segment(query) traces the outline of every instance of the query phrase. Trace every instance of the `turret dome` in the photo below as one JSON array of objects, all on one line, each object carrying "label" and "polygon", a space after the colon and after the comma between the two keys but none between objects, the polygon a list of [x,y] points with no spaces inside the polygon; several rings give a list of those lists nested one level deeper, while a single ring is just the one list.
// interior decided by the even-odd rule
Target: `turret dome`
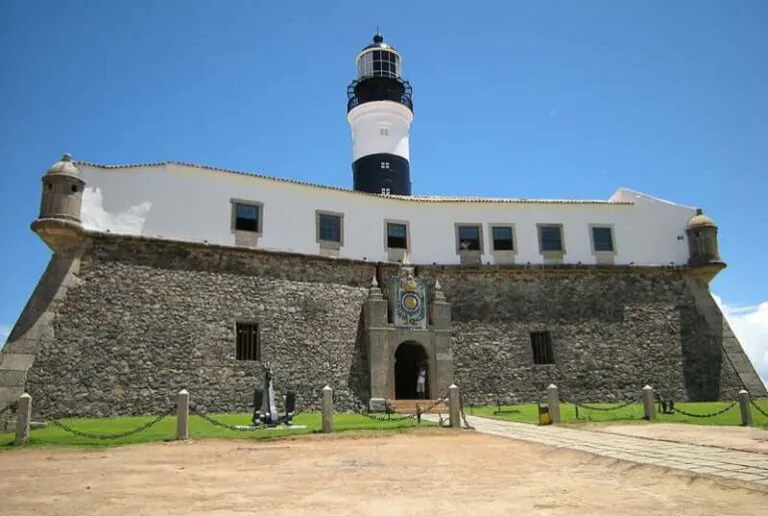
[{"label": "turret dome", "polygon": [[689,220],[687,224],[687,228],[690,229],[706,227],[717,227],[714,221],[708,216],[704,214],[702,209],[696,209],[696,215]]},{"label": "turret dome", "polygon": [[60,160],[55,163],[49,167],[47,174],[79,176],[79,171],[72,161],[72,157],[69,153],[65,153]]}]

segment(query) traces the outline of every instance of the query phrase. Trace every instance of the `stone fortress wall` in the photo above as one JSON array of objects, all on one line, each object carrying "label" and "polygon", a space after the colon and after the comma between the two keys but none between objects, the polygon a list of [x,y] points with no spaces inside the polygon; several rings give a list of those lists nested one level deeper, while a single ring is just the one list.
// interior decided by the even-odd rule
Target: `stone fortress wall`
[{"label": "stone fortress wall", "polygon": [[[84,228],[80,214],[86,183],[67,154],[44,174],[40,215],[30,226],[53,251],[49,264],[0,353],[0,412],[26,390],[34,397],[35,417],[159,414],[169,409],[172,395],[186,387],[195,405],[204,411],[250,411],[254,388],[261,384],[263,362],[272,362],[279,394],[295,390],[299,408],[307,408],[326,383],[334,388],[337,407],[344,411],[394,396],[396,351],[405,340],[419,342],[427,357],[403,360],[411,365],[426,360],[431,378],[428,396],[435,399],[454,381],[460,386],[465,403],[494,402],[498,396],[508,401],[536,402],[550,383],[559,385],[564,401],[628,401],[647,383],[674,400],[732,399],[743,386],[754,396],[766,396],[766,389],[707,289],[710,281],[725,265],[719,258],[716,224],[700,211],[685,225],[689,254],[687,265],[652,266],[575,264],[415,265],[419,294],[431,311],[416,327],[396,328],[386,314],[393,311],[381,297],[408,267],[392,262],[376,262],[135,235],[122,235]],[[236,324],[257,323],[261,346],[261,361],[236,359]],[[531,332],[549,331],[553,360],[535,365]],[[383,288],[371,286],[374,276]]]},{"label": "stone fortress wall", "polygon": [[[0,394],[10,399],[25,389],[33,396],[36,415],[46,417],[145,414],[167,410],[173,394],[184,387],[192,393],[193,403],[206,411],[250,411],[254,388],[261,380],[261,363],[235,360],[235,321],[244,320],[260,322],[263,360],[273,362],[279,394],[295,388],[300,408],[329,383],[342,411],[368,400],[370,383],[363,308],[372,277],[397,274],[398,264],[383,264],[123,236],[89,233],[80,247],[56,253],[3,351],[3,362],[26,357],[28,368],[11,377],[0,370]],[[733,362],[745,359],[738,342],[729,354],[722,327],[715,326],[698,296],[712,297],[687,267],[652,268],[577,266],[453,266],[417,266],[417,275],[439,281],[452,310],[453,375],[466,403],[495,401],[497,394],[521,402],[537,402],[550,382],[559,385],[563,398],[589,402],[630,400],[647,383],[677,400],[733,399],[752,369],[740,377]],[[551,330],[555,365],[534,365],[529,332]]]}]

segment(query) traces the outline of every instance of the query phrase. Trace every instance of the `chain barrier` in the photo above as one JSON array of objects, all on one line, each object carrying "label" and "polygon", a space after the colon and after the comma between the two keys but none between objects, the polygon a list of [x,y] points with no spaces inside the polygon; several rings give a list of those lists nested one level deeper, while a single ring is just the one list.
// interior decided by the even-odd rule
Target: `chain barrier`
[{"label": "chain barrier", "polygon": [[750,404],[760,413],[765,417],[768,418],[768,412],[764,411],[757,403],[754,399],[750,399]]},{"label": "chain barrier", "polygon": [[476,430],[473,426],[468,423],[464,410],[463,397],[462,399],[461,390],[459,393],[459,407],[460,415],[461,417],[465,428],[471,430]]},{"label": "chain barrier", "polygon": [[369,419],[381,422],[394,422],[401,421],[409,419],[414,419],[418,416],[415,414],[405,414],[398,417],[391,417],[392,412],[387,411],[387,415],[383,416],[378,416],[373,413],[369,411],[356,410],[355,412],[359,415],[361,415]]},{"label": "chain barrier", "polygon": [[700,418],[708,418],[717,416],[722,414],[730,410],[737,405],[738,401],[734,401],[729,405],[723,408],[716,411],[710,413],[702,414],[691,413],[680,409],[676,406],[672,409],[675,412],[689,417]]},{"label": "chain barrier", "polygon": [[294,411],[291,417],[294,419],[299,415],[307,411],[313,404],[319,400],[322,400],[322,390],[320,393],[315,395],[310,401],[305,404],[303,408]]},{"label": "chain barrier", "polygon": [[[369,419],[381,422],[394,422],[403,421],[409,419],[416,419],[420,421],[422,415],[431,411],[439,405],[446,403],[447,396],[439,397],[439,398],[428,407],[423,409],[417,404],[417,413],[401,413],[392,408],[388,400],[385,400],[385,415],[377,415],[371,412],[368,408],[362,409],[358,407],[354,408],[354,412]],[[398,414],[398,417],[392,417],[392,414]]]},{"label": "chain barrier", "polygon": [[175,408],[165,413],[158,416],[152,420],[132,430],[119,433],[109,434],[97,434],[73,429],[67,425],[58,420],[53,420],[49,421],[50,424],[59,428],[67,432],[80,437],[103,440],[124,438],[141,432],[150,428],[169,416],[175,413],[176,409]]},{"label": "chain barrier", "polygon": [[[206,421],[213,425],[235,431],[245,432],[250,431],[255,431],[273,428],[268,425],[261,425],[257,426],[247,425],[234,425],[226,423],[216,419],[209,415],[198,410],[194,406],[190,405],[189,412],[199,416]],[[300,414],[306,411],[315,402],[322,397],[322,392],[305,404],[304,408],[294,411],[291,415],[291,419],[292,421]]]},{"label": "chain barrier", "polygon": [[219,421],[210,416],[209,415],[199,411],[194,407],[190,405],[189,409],[190,413],[200,416],[201,418],[215,426],[224,428],[235,431],[250,431],[261,430],[269,427],[265,426],[261,426],[257,427],[239,425],[233,425]]},{"label": "chain barrier", "polygon": [[642,399],[642,395],[634,399],[620,405],[615,406],[611,407],[598,407],[566,400],[562,401],[565,403],[569,403],[577,407],[587,410],[606,412],[619,410],[627,407],[638,402]]},{"label": "chain barrier", "polygon": [[13,409],[15,412],[18,401],[14,401],[0,411],[0,416],[1,416],[5,413]]}]

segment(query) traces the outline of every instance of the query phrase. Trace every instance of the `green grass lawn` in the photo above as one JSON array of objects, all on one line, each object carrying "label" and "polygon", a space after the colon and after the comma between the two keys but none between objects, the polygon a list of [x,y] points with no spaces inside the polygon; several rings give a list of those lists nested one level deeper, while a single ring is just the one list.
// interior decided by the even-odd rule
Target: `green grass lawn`
[{"label": "green grass lawn", "polygon": [[[646,422],[643,418],[643,406],[639,402],[617,410],[607,411],[586,410],[582,408],[578,408],[578,419],[576,412],[576,407],[571,404],[560,404],[561,423],[572,424],[602,422]],[[538,406],[534,404],[524,404],[522,405],[509,405],[499,407],[495,405],[476,407],[465,407],[465,414],[523,423],[538,424]],[[730,410],[717,416],[708,418],[697,418],[683,415],[678,413],[672,414],[662,414],[657,412],[658,422],[668,422],[723,426],[741,426],[741,417],[738,404]],[[703,402],[699,403],[680,403],[675,406],[688,413],[701,414],[711,413],[726,407],[731,402]],[[768,418],[759,413],[756,409],[752,408],[753,426],[768,429]],[[604,403],[591,403],[587,405],[602,408],[608,408],[616,405]],[[768,413],[768,400],[758,400],[758,404],[764,411]]]},{"label": "green grass lawn", "polygon": [[[30,434],[29,446],[57,445],[95,447],[122,445],[175,439],[176,427],[176,417],[167,417],[152,427],[141,432],[127,437],[106,440],[82,437],[71,434],[60,428],[49,425],[45,428],[33,429]],[[232,430],[214,425],[199,416],[190,415],[189,426],[189,439],[222,438],[233,438],[262,440],[286,438],[321,432],[321,413],[303,413],[294,418],[294,425],[307,427],[288,430],[280,429],[264,429],[252,431]],[[422,427],[437,427],[437,424],[424,420],[419,424],[414,418],[398,421],[375,421],[358,414],[335,414],[334,419],[334,432],[365,431],[375,431],[400,432]],[[154,419],[151,415],[142,417],[129,417],[90,419],[62,419],[61,422],[74,430],[96,434],[108,434],[119,433],[131,430]],[[250,425],[251,414],[211,414],[215,420],[231,425]],[[13,433],[0,434],[0,450],[16,449],[12,444],[15,438]]]}]

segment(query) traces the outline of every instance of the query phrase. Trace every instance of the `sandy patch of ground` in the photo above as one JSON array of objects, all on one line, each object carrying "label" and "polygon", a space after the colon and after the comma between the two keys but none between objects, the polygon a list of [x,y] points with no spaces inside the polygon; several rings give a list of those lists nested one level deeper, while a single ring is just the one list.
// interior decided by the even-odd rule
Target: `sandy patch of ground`
[{"label": "sandy patch of ground", "polygon": [[470,432],[451,432],[446,430],[350,439],[330,436],[264,443],[241,440],[159,443],[100,450],[28,449],[0,454],[0,511],[4,516],[21,515],[231,515],[235,514],[390,515],[544,514],[679,515],[764,514],[768,503],[768,488],[647,466],[635,465],[579,452],[553,448]]},{"label": "sandy patch of ground", "polygon": [[581,428],[605,432],[692,444],[711,446],[758,453],[768,454],[768,431],[758,428],[742,427],[709,426],[677,423],[657,423],[653,424],[591,424],[578,427]]}]

